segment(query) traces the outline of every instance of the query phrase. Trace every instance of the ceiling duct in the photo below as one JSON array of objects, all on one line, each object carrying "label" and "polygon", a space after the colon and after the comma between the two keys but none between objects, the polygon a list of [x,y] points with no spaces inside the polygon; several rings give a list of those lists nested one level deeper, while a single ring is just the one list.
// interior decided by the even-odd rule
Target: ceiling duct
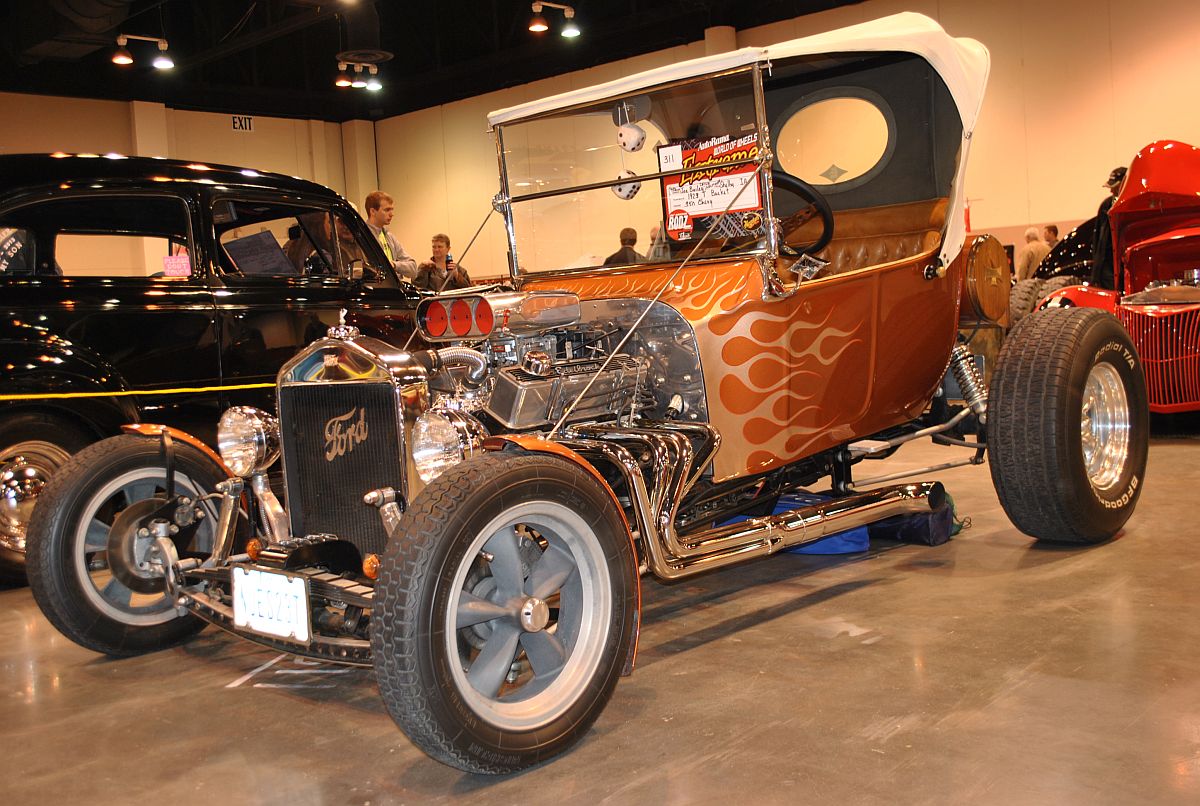
[{"label": "ceiling duct", "polygon": [[339,12],[345,37],[344,48],[335,56],[339,62],[366,64],[377,64],[390,60],[393,54],[380,48],[380,25],[378,13],[373,3],[368,2],[358,4]]},{"label": "ceiling duct", "polygon": [[49,59],[76,60],[112,43],[111,35],[128,18],[133,0],[15,0],[12,5],[15,24],[10,28],[9,49],[19,64],[33,64]]}]

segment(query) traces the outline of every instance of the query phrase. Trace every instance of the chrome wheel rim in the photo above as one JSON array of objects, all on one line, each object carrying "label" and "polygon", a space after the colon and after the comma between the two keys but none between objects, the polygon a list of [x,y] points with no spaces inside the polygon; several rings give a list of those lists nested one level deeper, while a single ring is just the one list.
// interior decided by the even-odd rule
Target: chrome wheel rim
[{"label": "chrome wheel rim", "polygon": [[[71,555],[77,578],[86,597],[95,608],[108,617],[127,625],[150,626],[167,622],[177,617],[173,600],[167,592],[138,593],[122,583],[112,571],[108,557],[109,535],[117,515],[132,504],[157,496],[165,503],[165,472],[160,468],[139,468],[112,478],[88,498],[71,541]],[[216,513],[209,501],[202,505],[206,515],[193,538],[193,549],[211,551]],[[203,494],[189,477],[177,472],[175,476],[176,494],[186,495],[196,500]],[[145,560],[152,541],[147,540],[138,542],[136,560]]]},{"label": "chrome wheel rim", "polygon": [[500,730],[533,730],[556,720],[585,694],[601,662],[612,617],[612,582],[602,547],[592,527],[576,513],[554,502],[536,501],[509,508],[491,521],[470,544],[456,572],[444,624],[445,650],[457,689],[474,712]]},{"label": "chrome wheel rim", "polygon": [[1111,364],[1101,362],[1092,368],[1086,381],[1083,394],[1080,430],[1084,463],[1090,483],[1096,490],[1105,491],[1118,484],[1128,461],[1130,444],[1131,416],[1125,388],[1117,369]]},{"label": "chrome wheel rim", "polygon": [[28,524],[34,505],[46,482],[69,458],[70,454],[57,444],[41,440],[28,440],[10,446],[0,454],[0,495],[0,544],[19,551],[24,551]]}]

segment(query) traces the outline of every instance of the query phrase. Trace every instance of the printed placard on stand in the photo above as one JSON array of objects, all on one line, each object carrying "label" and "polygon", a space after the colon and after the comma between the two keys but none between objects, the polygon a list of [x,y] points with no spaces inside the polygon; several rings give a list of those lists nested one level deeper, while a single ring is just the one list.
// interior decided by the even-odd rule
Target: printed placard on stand
[{"label": "printed placard on stand", "polygon": [[722,135],[710,138],[680,140],[658,147],[659,171],[683,170],[682,174],[662,179],[662,190],[664,219],[668,236],[677,242],[699,237],[714,224],[718,216],[729,207],[730,213],[717,234],[723,237],[738,237],[763,234],[762,198],[753,163],[724,167],[727,163],[756,158],[759,154],[758,133],[740,136]]}]

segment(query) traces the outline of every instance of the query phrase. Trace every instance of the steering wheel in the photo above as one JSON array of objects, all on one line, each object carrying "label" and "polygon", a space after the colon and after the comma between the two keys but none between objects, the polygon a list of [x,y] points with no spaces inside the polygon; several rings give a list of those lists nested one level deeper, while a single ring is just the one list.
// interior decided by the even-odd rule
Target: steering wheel
[{"label": "steering wheel", "polygon": [[815,254],[829,244],[832,239],[834,231],[834,219],[833,212],[828,202],[812,185],[781,170],[774,170],[771,175],[774,189],[787,191],[801,198],[808,205],[780,222],[785,245],[788,233],[796,230],[815,216],[821,216],[822,230],[816,241],[808,245],[787,248],[795,250],[797,254]]}]

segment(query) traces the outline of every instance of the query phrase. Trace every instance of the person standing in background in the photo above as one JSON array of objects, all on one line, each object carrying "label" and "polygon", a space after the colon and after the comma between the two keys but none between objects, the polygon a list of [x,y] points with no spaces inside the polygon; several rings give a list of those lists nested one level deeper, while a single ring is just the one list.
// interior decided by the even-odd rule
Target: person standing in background
[{"label": "person standing in background", "polygon": [[1051,251],[1056,246],[1059,242],[1059,231],[1057,225],[1053,224],[1048,224],[1043,227],[1042,233],[1043,239]]},{"label": "person standing in background", "polygon": [[1112,233],[1108,213],[1122,187],[1127,171],[1126,166],[1118,166],[1112,170],[1104,186],[1109,190],[1109,195],[1099,205],[1092,252],[1093,262],[1093,273],[1090,281],[1092,285],[1107,289],[1115,289]]},{"label": "person standing in background", "polygon": [[630,227],[624,227],[619,233],[620,249],[606,258],[604,262],[604,266],[619,265],[630,265],[645,262],[646,258],[634,249],[637,241],[637,231]]},{"label": "person standing in background", "polygon": [[437,292],[468,287],[472,283],[465,268],[457,264],[450,253],[450,240],[447,235],[440,233],[432,236],[431,247],[433,254],[429,261],[421,263],[413,283],[418,287]]},{"label": "person standing in background", "polygon": [[1024,233],[1026,244],[1017,255],[1014,268],[1015,278],[1018,282],[1032,277],[1043,258],[1049,253],[1049,248],[1045,242],[1041,240],[1038,228],[1029,226]]},{"label": "person standing in background", "polygon": [[390,195],[377,189],[368,194],[365,200],[365,207],[368,225],[373,235],[379,242],[392,266],[401,277],[412,280],[417,275],[417,265],[415,259],[406,253],[403,247],[388,229],[394,215],[394,200]]}]

